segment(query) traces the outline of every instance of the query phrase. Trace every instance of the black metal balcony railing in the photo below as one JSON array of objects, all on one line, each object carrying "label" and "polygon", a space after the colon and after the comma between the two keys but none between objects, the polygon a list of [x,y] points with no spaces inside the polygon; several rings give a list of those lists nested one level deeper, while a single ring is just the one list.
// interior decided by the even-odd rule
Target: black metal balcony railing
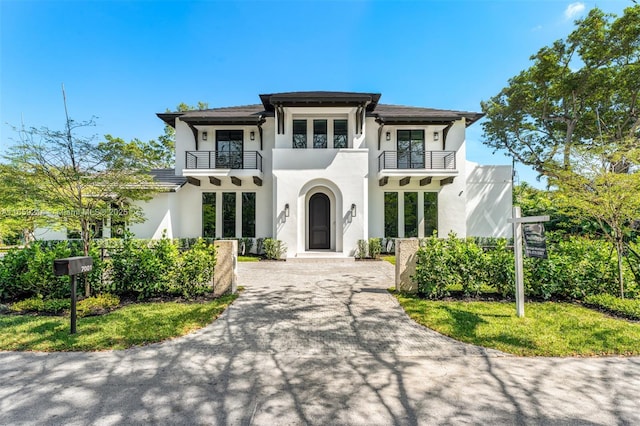
[{"label": "black metal balcony railing", "polygon": [[437,170],[455,170],[456,166],[455,151],[417,151],[412,152],[408,151],[404,152],[392,151],[383,151],[378,158],[378,172],[387,169],[414,169]]},{"label": "black metal balcony railing", "polygon": [[231,151],[186,151],[186,158],[185,169],[255,169],[263,172],[262,158],[261,154],[256,151],[230,152]]}]

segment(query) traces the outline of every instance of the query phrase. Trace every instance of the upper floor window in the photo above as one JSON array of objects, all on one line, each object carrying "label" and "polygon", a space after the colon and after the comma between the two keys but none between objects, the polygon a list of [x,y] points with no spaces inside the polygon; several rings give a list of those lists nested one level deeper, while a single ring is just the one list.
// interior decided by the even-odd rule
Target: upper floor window
[{"label": "upper floor window", "polygon": [[424,130],[397,130],[397,159],[398,163],[397,167],[400,169],[425,168],[425,155]]},{"label": "upper floor window", "polygon": [[327,120],[313,120],[313,131],[314,129],[313,138],[313,148],[327,148]]},{"label": "upper floor window", "polygon": [[216,130],[216,149],[217,153],[216,158],[216,168],[220,168],[241,169],[243,161],[243,130]]},{"label": "upper floor window", "polygon": [[337,149],[340,148],[347,148],[348,144],[348,140],[347,136],[348,132],[348,120],[334,120],[333,123],[334,130],[333,137],[333,147]]},{"label": "upper floor window", "polygon": [[307,148],[307,120],[293,120],[293,148]]}]

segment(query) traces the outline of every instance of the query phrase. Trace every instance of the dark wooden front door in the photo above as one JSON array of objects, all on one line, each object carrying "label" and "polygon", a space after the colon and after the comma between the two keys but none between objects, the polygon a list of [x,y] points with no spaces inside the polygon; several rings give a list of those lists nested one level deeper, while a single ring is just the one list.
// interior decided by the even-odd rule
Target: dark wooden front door
[{"label": "dark wooden front door", "polygon": [[309,249],[330,249],[330,201],[327,195],[320,193],[316,193],[309,199]]}]

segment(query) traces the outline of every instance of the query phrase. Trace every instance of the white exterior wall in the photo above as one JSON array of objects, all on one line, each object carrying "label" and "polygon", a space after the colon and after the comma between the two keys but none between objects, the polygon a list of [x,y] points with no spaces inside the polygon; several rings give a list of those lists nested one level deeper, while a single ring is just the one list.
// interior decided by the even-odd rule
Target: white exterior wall
[{"label": "white exterior wall", "polygon": [[512,227],[506,220],[511,217],[512,197],[512,166],[482,166],[468,161],[467,188],[467,221],[468,235],[483,237],[512,237]]},{"label": "white exterior wall", "polygon": [[[429,185],[420,186],[419,182],[422,177],[413,177],[408,185],[400,186],[398,179],[406,175],[401,174],[397,177],[391,177],[385,186],[379,186],[378,167],[378,157],[385,151],[397,151],[397,129],[423,129],[425,133],[425,150],[430,151],[442,151],[442,129],[446,126],[418,126],[414,125],[400,126],[385,125],[381,139],[380,150],[376,149],[378,145],[377,123],[370,117],[367,121],[367,145],[370,149],[369,164],[369,237],[384,237],[384,192],[398,192],[398,215],[399,219],[398,232],[400,237],[404,237],[404,213],[403,196],[405,192],[418,192],[418,237],[424,237],[424,220],[422,207],[424,198],[424,192],[438,192],[438,236],[446,236],[450,231],[461,237],[467,236],[466,215],[466,160],[465,125],[462,120],[456,122],[449,131],[446,143],[445,151],[456,151],[456,171],[453,183],[441,187],[440,180],[446,176],[434,177]],[[439,141],[433,141],[433,135],[435,131],[439,132]],[[386,132],[390,132],[390,141],[386,140]]]},{"label": "white exterior wall", "polygon": [[[367,162],[368,154],[367,150],[340,149],[305,150],[301,149],[276,149],[273,153],[274,195],[275,217],[273,235],[287,244],[287,257],[293,257],[298,253],[308,251],[308,207],[310,197],[317,192],[325,193],[329,197],[331,204],[331,250],[342,253],[347,256],[353,256],[357,245],[357,240],[367,238]],[[356,204],[356,217],[351,218],[351,204]],[[289,217],[285,216],[285,204],[289,204]]]},{"label": "white exterior wall", "polygon": [[129,228],[136,238],[146,238],[157,239],[162,238],[163,233],[166,232],[166,238],[175,238],[178,223],[176,212],[173,205],[177,194],[167,192],[158,194],[150,200],[146,201],[137,201],[133,204],[142,208],[145,216],[145,221],[141,223],[132,223]]}]

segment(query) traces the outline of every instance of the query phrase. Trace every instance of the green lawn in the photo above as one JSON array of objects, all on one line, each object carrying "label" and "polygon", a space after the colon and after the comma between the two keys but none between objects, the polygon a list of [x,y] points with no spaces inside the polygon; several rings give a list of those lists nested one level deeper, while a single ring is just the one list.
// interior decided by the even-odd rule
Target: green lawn
[{"label": "green lawn", "polygon": [[385,255],[381,256],[381,259],[390,263],[394,265],[396,264],[396,260],[395,255]]},{"label": "green lawn", "polygon": [[70,321],[68,317],[39,316],[29,315],[0,315],[0,350],[57,351],[88,351],[114,349],[121,349],[156,342],[183,335],[212,323],[238,295],[227,295],[213,301],[202,303],[145,303],[129,305],[102,316],[79,318],[77,322],[77,334],[69,335]]},{"label": "green lawn", "polygon": [[434,301],[423,300],[417,297],[395,294],[400,303],[411,318],[425,326],[457,340],[522,356],[590,356],[613,355],[640,355],[640,323],[613,318],[596,311],[575,304],[546,302],[542,303],[525,303],[525,318],[518,318],[515,313],[515,303],[490,302]]},{"label": "green lawn", "polygon": [[238,258],[238,262],[257,262],[261,260],[261,258],[257,256],[245,256],[239,255]]}]

